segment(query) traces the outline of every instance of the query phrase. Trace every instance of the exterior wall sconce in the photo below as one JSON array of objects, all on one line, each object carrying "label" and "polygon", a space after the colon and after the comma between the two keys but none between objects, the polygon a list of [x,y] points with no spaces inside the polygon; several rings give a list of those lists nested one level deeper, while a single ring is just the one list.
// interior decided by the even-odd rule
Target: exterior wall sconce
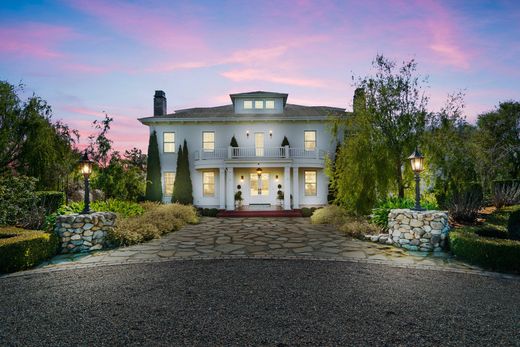
[{"label": "exterior wall sconce", "polygon": [[260,168],[259,167],[256,171],[256,173],[260,176],[262,173],[262,169]]},{"label": "exterior wall sconce", "polygon": [[424,157],[419,151],[417,146],[414,151],[408,158],[411,162],[411,166],[412,170],[415,174],[416,190],[415,205],[414,210],[420,211],[423,210],[420,205],[420,174],[424,169]]},{"label": "exterior wall sconce", "polygon": [[249,138],[250,133],[248,129],[246,132],[246,137]]},{"label": "exterior wall sconce", "polygon": [[273,135],[273,134],[272,130],[269,130],[269,135],[271,139]]},{"label": "exterior wall sconce", "polygon": [[277,174],[275,177],[276,182],[278,182],[279,178],[279,177]]},{"label": "exterior wall sconce", "polygon": [[244,182],[244,178],[243,174],[240,178],[240,181],[243,182]]}]

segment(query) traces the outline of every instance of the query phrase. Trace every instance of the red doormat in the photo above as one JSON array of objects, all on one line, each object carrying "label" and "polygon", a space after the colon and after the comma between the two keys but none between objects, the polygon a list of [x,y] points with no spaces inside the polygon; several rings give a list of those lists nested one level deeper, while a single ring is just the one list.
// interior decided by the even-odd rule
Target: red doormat
[{"label": "red doormat", "polygon": [[268,218],[275,217],[302,217],[301,210],[276,210],[270,211],[266,210],[252,211],[251,210],[247,211],[227,211],[223,210],[223,211],[218,212],[217,217],[264,217]]}]

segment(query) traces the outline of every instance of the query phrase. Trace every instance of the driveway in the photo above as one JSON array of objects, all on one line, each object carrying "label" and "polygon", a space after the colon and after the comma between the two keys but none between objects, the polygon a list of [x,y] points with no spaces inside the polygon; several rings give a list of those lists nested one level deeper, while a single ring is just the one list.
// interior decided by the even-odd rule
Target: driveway
[{"label": "driveway", "polygon": [[94,253],[90,255],[60,255],[36,269],[18,273],[11,276],[76,268],[109,265],[159,262],[172,260],[223,259],[245,258],[254,259],[295,259],[341,261],[380,264],[400,267],[483,274],[494,276],[508,276],[483,271],[478,268],[456,260],[445,252],[431,254],[419,252],[411,252],[390,246],[356,240],[346,236],[330,225],[312,225],[307,218],[214,218],[204,217],[198,225],[188,225],[178,231],[143,244]]}]

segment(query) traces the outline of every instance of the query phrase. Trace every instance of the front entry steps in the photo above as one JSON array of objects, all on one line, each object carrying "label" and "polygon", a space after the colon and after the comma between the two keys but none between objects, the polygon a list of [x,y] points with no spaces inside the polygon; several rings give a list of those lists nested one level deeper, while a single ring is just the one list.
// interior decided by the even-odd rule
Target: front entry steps
[{"label": "front entry steps", "polygon": [[223,210],[217,213],[217,217],[262,217],[266,218],[279,217],[302,217],[301,210],[237,210],[231,211]]}]

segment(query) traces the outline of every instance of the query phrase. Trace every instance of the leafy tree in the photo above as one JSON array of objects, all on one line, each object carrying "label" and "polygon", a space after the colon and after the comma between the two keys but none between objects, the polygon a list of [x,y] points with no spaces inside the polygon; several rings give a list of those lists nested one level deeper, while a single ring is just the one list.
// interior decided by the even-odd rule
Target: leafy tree
[{"label": "leafy tree", "polygon": [[234,135],[233,135],[230,142],[230,146],[235,148],[240,146],[238,144],[238,143]]},{"label": "leafy tree", "polygon": [[37,189],[62,189],[69,173],[73,170],[79,156],[74,147],[77,141],[78,133],[61,122],[52,123],[52,110],[46,101],[34,95],[23,102],[17,94],[23,91],[23,85],[14,86],[4,81],[0,81],[0,173],[13,172],[38,178]]},{"label": "leafy tree", "polygon": [[409,167],[407,158],[419,141],[424,131],[427,115],[426,108],[428,99],[424,94],[420,83],[425,82],[415,75],[417,65],[414,60],[405,62],[397,69],[396,63],[378,54],[373,62],[375,74],[358,80],[353,114],[336,118],[336,125],[332,128],[334,135],[343,129],[343,138],[336,164],[337,175],[333,185],[337,191],[337,202],[359,213],[368,213],[379,197],[385,197],[393,187],[399,197],[403,197],[407,184],[403,169]]},{"label": "leafy tree", "polygon": [[145,199],[151,201],[162,201],[161,173],[161,168],[158,145],[156,131],[153,131],[149,139],[147,162],[146,187]]},{"label": "leafy tree", "polygon": [[478,130],[475,135],[474,140],[477,149],[475,152],[477,156],[476,161],[479,173],[486,187],[489,189],[493,180],[519,179],[520,175],[520,102],[501,102],[496,110],[478,116],[477,124]]},{"label": "leafy tree", "polygon": [[449,95],[446,105],[438,113],[434,113],[430,119],[428,130],[424,136],[424,147],[428,165],[428,172],[433,176],[435,196],[441,208],[448,208],[449,201],[460,189],[464,189],[469,183],[479,181],[475,165],[474,147],[472,145],[472,138],[475,133],[475,128],[466,122],[462,114],[464,106],[462,92],[454,95]]}]

